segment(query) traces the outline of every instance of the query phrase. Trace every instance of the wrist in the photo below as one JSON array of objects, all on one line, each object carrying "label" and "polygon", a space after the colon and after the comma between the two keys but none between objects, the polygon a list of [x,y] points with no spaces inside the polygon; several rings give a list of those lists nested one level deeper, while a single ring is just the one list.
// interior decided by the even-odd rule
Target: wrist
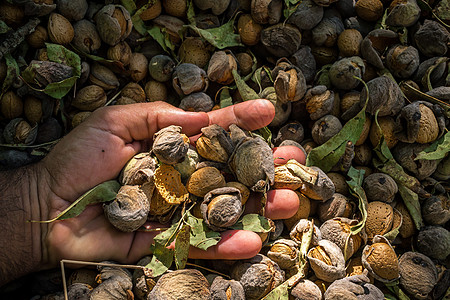
[{"label": "wrist", "polygon": [[48,207],[44,196],[47,194],[45,184],[47,181],[45,177],[46,173],[42,172],[42,165],[40,163],[16,169],[3,172],[0,173],[0,230],[2,237],[0,244],[0,284],[1,285],[31,272],[37,271],[45,267],[47,259],[47,255],[43,241],[47,233],[47,224],[32,222],[28,222],[31,220],[46,220],[48,217]]}]

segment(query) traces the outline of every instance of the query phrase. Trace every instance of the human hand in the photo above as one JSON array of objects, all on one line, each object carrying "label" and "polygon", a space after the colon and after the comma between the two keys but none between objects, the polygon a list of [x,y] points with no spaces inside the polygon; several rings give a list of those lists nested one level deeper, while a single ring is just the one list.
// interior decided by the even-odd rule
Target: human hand
[{"label": "human hand", "polygon": [[[153,134],[162,128],[171,125],[180,125],[187,136],[193,136],[200,133],[200,129],[214,123],[226,128],[233,123],[247,130],[253,130],[268,125],[274,116],[274,108],[268,101],[257,100],[246,102],[227,108],[206,113],[185,112],[166,103],[150,103],[102,108],[94,112],[91,117],[77,127],[59,142],[40,164],[41,175],[45,180],[47,195],[41,199],[40,206],[46,209],[47,214],[44,219],[52,219],[65,209],[83,193],[102,182],[116,178],[127,161],[137,153],[148,150]],[[54,266],[60,259],[68,259],[92,261],[113,260],[123,263],[133,263],[143,256],[149,254],[150,247],[157,232],[139,232],[127,233],[116,230],[106,219],[101,205],[90,205],[78,217],[48,224],[42,246],[46,266]],[[205,251],[191,247],[190,258],[219,259],[240,259],[252,257],[258,253],[261,247],[261,240],[255,232],[231,230],[222,233],[222,241]],[[286,190],[270,194],[266,209],[266,216],[275,219],[288,218],[294,214],[298,207],[298,198],[285,196],[293,191]],[[151,222],[147,227],[154,228],[160,225]]]}]

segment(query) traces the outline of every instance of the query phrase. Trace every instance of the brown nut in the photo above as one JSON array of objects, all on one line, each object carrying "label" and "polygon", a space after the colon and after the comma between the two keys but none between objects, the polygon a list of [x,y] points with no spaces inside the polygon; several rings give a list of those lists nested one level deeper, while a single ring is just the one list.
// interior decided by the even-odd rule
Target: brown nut
[{"label": "brown nut", "polygon": [[223,128],[218,125],[214,124],[201,129],[203,135],[197,140],[196,144],[196,148],[199,154],[203,157],[209,160],[217,162],[226,163],[233,151],[234,146],[229,136]]},{"label": "brown nut", "polygon": [[124,7],[120,5],[109,4],[103,7],[95,16],[95,20],[98,32],[102,40],[109,45],[113,46],[128,37],[131,32],[133,26],[130,15]]},{"label": "brown nut", "polygon": [[237,70],[237,63],[235,58],[231,51],[226,51],[216,51],[211,57],[208,67],[207,73],[208,77],[211,81],[226,85],[231,83],[235,80],[231,70]]},{"label": "brown nut", "polygon": [[46,28],[40,25],[38,25],[33,32],[29,34],[26,38],[27,43],[32,47],[36,49],[43,48],[45,47],[45,42],[47,42],[49,38],[48,33]]},{"label": "brown nut", "polygon": [[299,252],[297,248],[298,247],[297,243],[292,240],[284,239],[277,239],[272,245],[270,249],[267,254],[268,257],[274,261],[279,265],[281,269],[288,269],[292,267],[297,263],[298,259]]},{"label": "brown nut", "polygon": [[355,56],[359,56],[360,54],[360,45],[363,39],[361,34],[358,30],[354,29],[346,29],[339,35],[337,43],[340,53],[340,55],[346,57]]},{"label": "brown nut", "polygon": [[383,13],[383,3],[379,0],[358,0],[355,5],[355,9],[358,16],[367,21],[375,21],[382,17]]},{"label": "brown nut", "polygon": [[136,230],[146,222],[150,207],[150,203],[145,193],[141,190],[139,186],[133,186],[125,185],[120,188],[115,200],[112,201],[103,205],[104,211],[107,218],[111,224],[118,229],[125,232],[131,232]]},{"label": "brown nut", "polygon": [[[161,1],[159,0],[155,0],[138,16],[144,21],[148,21],[153,19],[157,17],[161,14],[162,8]],[[142,2],[142,4],[137,6],[140,8],[144,5],[147,4],[145,1],[138,1],[138,3]]]},{"label": "brown nut", "polygon": [[427,299],[429,294],[432,290],[437,282],[438,277],[436,267],[429,257],[417,252],[406,252],[400,257],[399,262],[400,284],[403,289],[408,293],[412,295],[417,299]]},{"label": "brown nut", "polygon": [[85,53],[90,53],[94,52],[100,48],[101,44],[101,40],[99,35],[96,29],[96,26],[91,22],[87,20],[83,19],[75,23],[74,27],[74,37],[72,42],[77,49]]},{"label": "brown nut", "polygon": [[365,178],[363,183],[363,187],[367,196],[368,201],[381,201],[387,203],[391,203],[394,199],[395,196],[398,191],[398,188],[396,183],[392,177],[386,174],[382,173],[373,173]]},{"label": "brown nut", "polygon": [[318,278],[328,282],[332,282],[335,280],[345,277],[345,262],[344,257],[341,250],[337,245],[332,242],[328,240],[320,240],[317,246],[309,250],[307,256],[310,263],[312,269],[317,277]]},{"label": "brown nut", "polygon": [[[117,88],[120,85],[118,80],[115,74],[108,68],[104,66],[97,63],[91,64],[89,79],[91,83],[99,86],[105,90],[109,90]],[[126,95],[121,95],[124,96]]]},{"label": "brown nut", "polygon": [[13,119],[21,116],[23,111],[23,103],[20,97],[18,97],[16,93],[10,90],[3,94],[2,98],[1,99],[1,111],[4,117],[8,119]]},{"label": "brown nut", "polygon": [[279,24],[271,26],[262,30],[261,35],[261,41],[265,48],[273,55],[277,57],[288,57],[292,55],[299,49],[301,42],[302,36],[299,30],[295,26],[288,24],[279,23]]},{"label": "brown nut", "polygon": [[443,225],[450,220],[450,198],[444,194],[442,195],[432,196],[426,199],[422,204],[422,215],[424,219],[428,224],[435,225]]},{"label": "brown nut", "polygon": [[211,167],[204,167],[194,172],[189,178],[186,185],[189,192],[199,197],[204,197],[208,192],[217,188],[225,187],[225,180],[223,176],[217,168]]},{"label": "brown nut", "polygon": [[404,202],[398,202],[395,208],[402,216],[402,224],[399,229],[400,236],[405,239],[410,237],[414,235],[416,232],[416,227],[412,218],[408,210],[404,204],[402,203]]},{"label": "brown nut", "polygon": [[73,40],[74,36],[74,29],[70,22],[63,16],[57,13],[52,13],[49,18],[47,28],[50,40],[55,43],[63,45],[68,44]]},{"label": "brown nut", "polygon": [[308,299],[313,300],[321,300],[322,298],[322,293],[319,287],[313,282],[309,280],[305,279],[301,279],[293,288],[290,293],[296,300]]},{"label": "brown nut", "polygon": [[377,122],[372,122],[369,134],[369,139],[374,148],[377,146],[381,138],[382,133],[387,145],[391,150],[398,142],[398,139],[395,133],[396,127],[395,120],[389,116],[384,117],[378,117],[378,123],[381,129],[381,133],[376,123]]},{"label": "brown nut", "polygon": [[343,126],[338,118],[332,115],[326,115],[315,121],[313,126],[311,134],[315,142],[320,145],[323,144],[337,134],[341,130]]},{"label": "brown nut", "polygon": [[[300,246],[302,242],[303,234],[309,231],[311,226],[311,221],[307,219],[300,219],[294,226],[291,230],[290,233],[290,238],[294,241]],[[316,225],[314,225],[313,234],[311,241],[311,245],[313,246],[318,245],[318,243],[322,238],[320,230]]]},{"label": "brown nut", "polygon": [[143,80],[147,74],[148,70],[147,65],[148,65],[148,61],[144,54],[140,53],[132,53],[130,57],[130,60],[129,69],[131,73],[131,79],[136,82]]},{"label": "brown nut", "polygon": [[171,125],[160,130],[154,134],[153,141],[152,151],[159,160],[164,163],[172,165],[183,161],[185,157],[189,147],[189,138],[185,135],[181,133],[181,127],[179,126]]},{"label": "brown nut", "polygon": [[310,115],[311,120],[316,120],[326,115],[331,114],[335,101],[335,95],[333,91],[329,90],[323,85],[318,85],[308,90],[305,96],[304,100],[306,103],[306,109]]},{"label": "brown nut", "polygon": [[305,95],[306,89],[306,81],[304,76],[301,70],[292,65],[273,73],[277,73],[275,78],[274,86],[277,96],[277,100],[283,103],[290,102],[294,102],[300,100]]},{"label": "brown nut", "polygon": [[132,82],[130,82],[126,85],[125,85],[121,91],[121,96],[126,97],[133,99],[136,103],[141,103],[146,101],[146,95],[144,90],[139,84]]},{"label": "brown nut", "polygon": [[220,276],[216,276],[211,285],[210,291],[212,299],[217,300],[243,299],[245,299],[245,293],[243,288],[240,282],[235,280],[227,280]]},{"label": "brown nut", "polygon": [[370,280],[367,275],[367,270],[362,274],[356,275],[349,277],[334,281],[331,285],[329,285],[324,294],[324,299],[383,299],[384,295],[382,291],[377,287],[369,282]]},{"label": "brown nut", "polygon": [[162,0],[162,3],[164,7],[166,13],[172,16],[181,18],[185,16],[186,15],[187,7],[187,1],[185,0]]},{"label": "brown nut", "polygon": [[256,22],[255,21],[250,14],[244,14],[239,17],[238,24],[238,31],[241,38],[242,43],[248,46],[252,46],[257,44],[260,40],[260,36],[262,29],[263,29],[261,25]]},{"label": "brown nut", "polygon": [[119,179],[122,185],[141,185],[151,180],[153,176],[156,169],[156,163],[149,153],[139,153],[134,156],[127,163],[121,171]]},{"label": "brown nut", "polygon": [[167,100],[167,88],[165,84],[154,80],[149,80],[145,85],[145,93],[150,103],[151,102],[159,101],[163,101]]},{"label": "brown nut", "polygon": [[200,207],[204,221],[212,230],[219,231],[223,231],[234,225],[243,213],[240,190],[232,187],[223,187],[212,190],[206,194]]},{"label": "brown nut", "polygon": [[81,110],[92,111],[102,106],[106,103],[107,97],[106,93],[100,86],[94,85],[90,85],[85,87],[78,91],[71,105]]},{"label": "brown nut", "polygon": [[432,175],[435,171],[439,163],[439,160],[435,160],[415,159],[420,152],[427,148],[430,144],[421,144],[415,143],[411,144],[407,143],[398,143],[392,151],[392,153],[396,161],[407,171],[411,172],[418,180],[422,180]]},{"label": "brown nut", "polygon": [[203,68],[207,65],[210,60],[210,54],[205,43],[200,38],[194,37],[186,37],[180,46],[178,53],[181,63],[189,63],[194,64],[201,68]]},{"label": "brown nut", "polygon": [[251,13],[252,17],[257,23],[262,24],[274,24],[278,23],[281,17],[282,13],[282,0],[251,0]]},{"label": "brown nut", "polygon": [[118,61],[122,63],[125,66],[129,65],[131,58],[132,51],[129,45],[124,41],[122,41],[113,46],[109,47],[107,53],[107,58],[111,60]]},{"label": "brown nut", "polygon": [[321,222],[324,222],[330,219],[337,217],[344,217],[349,218],[352,213],[353,208],[347,197],[343,195],[338,193],[334,193],[332,197],[326,201],[319,203],[318,210],[318,215]]},{"label": "brown nut", "polygon": [[92,112],[79,112],[73,116],[72,121],[72,128],[74,128],[80,124],[90,116]]},{"label": "brown nut", "polygon": [[28,120],[32,124],[40,122],[43,116],[43,110],[42,101],[39,99],[35,97],[31,96],[27,96],[25,99],[23,106],[24,115]]},{"label": "brown nut", "polygon": [[369,273],[376,279],[382,282],[391,282],[397,280],[399,277],[399,265],[397,256],[393,248],[389,242],[386,238],[380,235],[373,236],[373,245],[368,245],[363,249],[362,258],[362,262],[364,267],[369,270]]},{"label": "brown nut", "polygon": [[[88,9],[88,4],[87,0],[58,0],[57,2],[58,10],[60,13],[70,21],[78,21],[84,18],[85,15]],[[44,1],[40,0],[33,1],[37,3],[40,2],[45,2],[45,0]]]}]

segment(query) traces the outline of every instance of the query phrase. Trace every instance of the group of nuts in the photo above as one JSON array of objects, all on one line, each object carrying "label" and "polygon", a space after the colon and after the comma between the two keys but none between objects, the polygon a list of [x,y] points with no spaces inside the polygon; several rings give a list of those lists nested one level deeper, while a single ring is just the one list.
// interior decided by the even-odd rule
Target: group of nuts
[{"label": "group of nuts", "polygon": [[[449,1],[390,0],[153,0],[123,1],[51,0],[9,0],[0,2],[0,112],[0,145],[0,169],[14,168],[40,160],[58,139],[85,120],[95,110],[106,105],[125,105],[145,102],[164,101],[188,111],[208,111],[255,98],[247,93],[270,101],[275,106],[275,117],[269,126],[274,135],[269,142],[232,124],[228,132],[216,125],[205,127],[194,148],[179,126],[169,126],[155,134],[151,151],[136,155],[124,168],[119,179],[122,186],[115,200],[104,205],[105,215],[116,228],[128,232],[139,230],[147,220],[171,223],[187,203],[195,204],[191,212],[213,231],[222,231],[234,225],[243,215],[247,199],[253,194],[264,194],[269,189],[289,189],[295,192],[300,204],[298,211],[290,219],[274,221],[271,234],[260,234],[265,246],[257,256],[243,261],[203,261],[201,269],[170,270],[158,278],[149,278],[140,269],[133,272],[113,267],[74,270],[69,278],[68,299],[262,299],[297,272],[302,237],[312,226],[313,232],[303,278],[290,289],[290,299],[419,299],[443,299],[450,296],[450,200],[449,196],[450,160],[448,145],[450,106],[450,29]],[[271,147],[287,146],[299,149],[307,155],[334,138],[363,108],[366,114],[362,133],[355,143],[349,143],[339,163],[327,171],[292,159],[275,165]],[[396,163],[420,185],[421,193],[406,194],[404,185],[379,165],[375,147],[385,142]],[[355,194],[349,191],[349,168],[365,171],[361,187],[367,199],[362,208]],[[72,61],[55,61],[49,53],[51,45],[61,46],[82,59],[76,67]],[[77,81],[61,98],[42,90],[47,86],[68,81],[75,76]],[[447,148],[438,159],[425,159],[417,156],[440,139]],[[43,299],[61,299],[61,290],[53,288],[40,293]],[[144,257],[137,265],[146,266],[152,257]],[[366,221],[362,230],[354,233],[362,219]],[[414,207],[404,197],[418,198]]]}]

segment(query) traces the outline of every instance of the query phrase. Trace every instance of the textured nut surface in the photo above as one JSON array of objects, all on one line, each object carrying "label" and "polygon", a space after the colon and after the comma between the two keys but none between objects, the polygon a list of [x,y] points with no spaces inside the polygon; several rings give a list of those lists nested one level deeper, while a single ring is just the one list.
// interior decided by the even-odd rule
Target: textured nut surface
[{"label": "textured nut surface", "polygon": [[199,197],[203,197],[210,191],[217,188],[224,187],[225,185],[225,180],[223,176],[217,168],[211,167],[205,167],[196,171],[190,176],[186,185],[189,192]]},{"label": "textured nut surface", "polygon": [[386,233],[391,229],[393,224],[394,212],[392,206],[383,202],[379,201],[373,201],[368,204],[367,209],[367,217],[365,230],[369,239],[371,239],[376,235],[382,235]]}]

